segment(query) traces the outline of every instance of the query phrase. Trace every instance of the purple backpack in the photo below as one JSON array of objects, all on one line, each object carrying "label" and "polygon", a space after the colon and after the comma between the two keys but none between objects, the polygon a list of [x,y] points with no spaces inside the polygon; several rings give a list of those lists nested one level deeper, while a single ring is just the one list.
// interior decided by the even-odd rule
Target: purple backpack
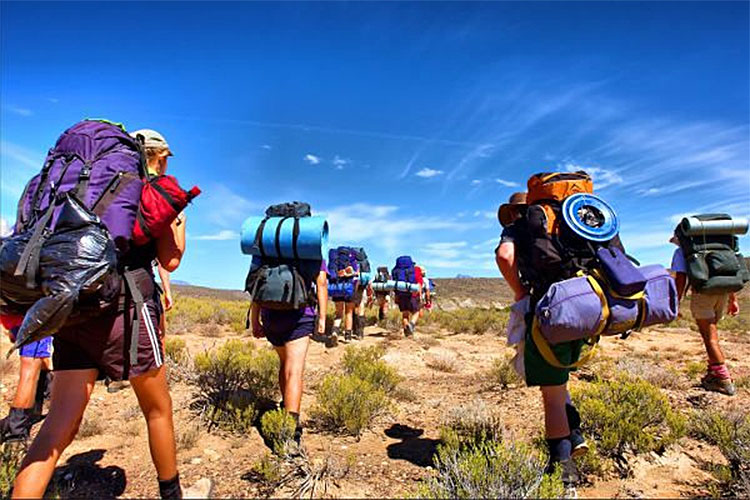
[{"label": "purple backpack", "polygon": [[21,314],[25,316],[16,336],[16,348],[55,333],[64,326],[99,314],[119,296],[123,278],[136,306],[136,318],[130,359],[136,359],[137,339],[143,299],[130,272],[123,269],[121,258],[128,250],[139,205],[143,181],[148,176],[141,146],[121,127],[105,121],[86,120],[75,125],[63,133],[49,152],[41,171],[27,185],[19,202],[17,221],[12,235],[2,240],[0,251],[0,275],[3,285],[0,289],[0,310],[4,313]]},{"label": "purple backpack", "polygon": [[[13,234],[18,234],[35,223],[52,201],[53,185],[57,195],[70,191],[74,192],[82,204],[99,216],[121,252],[127,251],[139,205],[142,181],[147,175],[144,155],[138,142],[127,134],[122,127],[109,122],[96,120],[85,120],[72,126],[62,134],[48,154],[40,173],[30,180],[19,202],[17,222]],[[51,217],[50,227],[54,228],[60,209],[55,209]]]},{"label": "purple backpack", "polygon": [[328,265],[329,275],[333,277],[345,278],[352,278],[358,276],[359,272],[359,265],[358,254],[356,250],[350,247],[341,246],[329,250],[329,261]]},{"label": "purple backpack", "polygon": [[[392,270],[391,274],[392,280],[409,283],[417,283],[415,264],[413,260],[410,256],[402,256],[397,258],[395,267]],[[400,294],[408,294],[409,292],[396,292]]]}]

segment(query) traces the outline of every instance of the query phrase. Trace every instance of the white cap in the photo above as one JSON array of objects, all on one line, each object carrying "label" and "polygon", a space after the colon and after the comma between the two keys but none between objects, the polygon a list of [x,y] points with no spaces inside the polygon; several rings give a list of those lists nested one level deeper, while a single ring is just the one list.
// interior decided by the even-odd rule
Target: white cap
[{"label": "white cap", "polygon": [[150,129],[141,129],[130,133],[131,137],[141,142],[145,148],[168,149],[168,156],[172,156],[171,150],[165,138],[157,131]]}]

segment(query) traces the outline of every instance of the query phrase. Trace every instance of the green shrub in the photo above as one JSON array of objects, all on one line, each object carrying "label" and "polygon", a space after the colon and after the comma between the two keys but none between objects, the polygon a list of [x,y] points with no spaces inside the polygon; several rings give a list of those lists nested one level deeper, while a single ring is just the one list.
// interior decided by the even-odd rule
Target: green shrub
[{"label": "green shrub", "polygon": [[626,450],[639,453],[662,449],[679,439],[685,433],[685,419],[672,409],[666,397],[658,388],[643,380],[620,375],[612,380],[598,380],[584,387],[574,388],[572,395],[578,409],[581,414],[585,432],[589,433],[597,439],[600,451],[603,455],[614,458],[621,458]]},{"label": "green shrub", "polygon": [[269,454],[263,456],[263,458],[252,467],[252,470],[262,482],[271,485],[277,484],[282,479],[282,468],[281,464],[277,458]]},{"label": "green shrub", "polygon": [[324,378],[318,390],[317,401],[311,412],[312,417],[320,427],[329,431],[346,433],[358,437],[365,429],[369,427],[374,419],[388,409],[390,405],[388,398],[383,389],[375,386],[370,382],[352,374],[330,374]]},{"label": "green shrub", "polygon": [[471,499],[476,498],[560,498],[564,492],[559,472],[549,476],[543,473],[545,463],[541,455],[522,443],[495,441],[485,441],[479,444],[466,447],[458,447],[450,445],[440,445],[435,460],[436,476],[425,481],[417,490],[416,496],[420,498],[436,499],[451,498]]},{"label": "green shrub", "polygon": [[196,405],[206,419],[210,428],[216,426],[229,430],[244,432],[250,428],[257,415],[256,409],[257,403],[266,403],[274,398],[277,393],[279,362],[275,353],[268,349],[256,349],[252,343],[239,340],[230,340],[214,351],[199,353],[195,358],[195,382],[199,391]]},{"label": "green shrub", "polygon": [[477,445],[487,441],[498,441],[502,439],[503,429],[502,421],[499,415],[493,411],[480,399],[475,399],[472,403],[458,406],[450,410],[445,417],[441,427],[441,441],[448,446],[463,447]]},{"label": "green shrub", "polygon": [[385,352],[382,347],[377,346],[357,348],[350,345],[345,351],[342,361],[342,365],[345,373],[359,378],[370,383],[376,388],[380,389],[389,394],[395,389],[402,379],[397,373],[396,370],[381,359]]},{"label": "green shrub", "polygon": [[280,409],[267,412],[262,416],[260,423],[261,434],[271,445],[274,452],[278,455],[283,456],[287,454],[290,445],[293,441],[296,428],[296,421],[287,411]]},{"label": "green shrub", "polygon": [[14,443],[7,443],[0,446],[0,498],[4,499],[9,498],[17,473],[26,450],[24,446]]},{"label": "green shrub", "polygon": [[690,421],[690,434],[695,437],[706,441],[717,446],[729,464],[727,482],[732,494],[738,497],[745,497],[750,495],[750,418],[745,411],[735,409],[728,411],[709,410],[693,412]]},{"label": "green shrub", "polygon": [[182,338],[167,336],[164,341],[164,349],[166,357],[174,363],[179,365],[188,360],[188,354],[185,341]]},{"label": "green shrub", "polygon": [[455,333],[468,333],[481,335],[489,332],[498,333],[503,332],[509,317],[509,313],[507,309],[502,309],[492,308],[488,309],[480,308],[466,308],[449,311],[433,310],[426,318],[426,324],[434,324]]},{"label": "green shrub", "polygon": [[167,313],[167,323],[169,331],[178,334],[185,333],[196,325],[206,325],[229,326],[236,334],[245,331],[245,321],[249,302],[242,300],[220,300],[209,298],[200,298],[176,294],[173,308]]},{"label": "green shrub", "polygon": [[515,370],[512,364],[513,356],[508,355],[503,358],[494,359],[489,375],[490,380],[493,385],[499,385],[503,388],[508,388],[509,385],[513,384],[517,384],[521,382],[521,378]]},{"label": "green shrub", "polygon": [[699,361],[690,361],[685,365],[684,370],[687,376],[692,380],[696,379],[698,376],[706,371],[706,363]]}]

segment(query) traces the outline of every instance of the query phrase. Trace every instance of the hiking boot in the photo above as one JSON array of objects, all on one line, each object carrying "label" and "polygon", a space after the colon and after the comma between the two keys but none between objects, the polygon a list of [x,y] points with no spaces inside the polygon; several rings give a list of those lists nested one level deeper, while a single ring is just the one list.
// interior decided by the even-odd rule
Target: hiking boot
[{"label": "hiking boot", "polygon": [[413,337],[414,334],[415,326],[413,322],[409,322],[404,328],[404,333],[405,337]]},{"label": "hiking boot", "polygon": [[704,389],[708,391],[717,392],[730,396],[734,396],[736,393],[736,388],[731,379],[723,379],[716,377],[711,374],[706,374],[701,380],[701,384]]},{"label": "hiking boot", "polygon": [[587,442],[580,429],[572,429],[571,432],[570,438],[572,449],[571,455],[573,458],[577,458],[587,453],[589,449],[589,446]]},{"label": "hiking boot", "polygon": [[349,342],[351,342],[352,338],[352,331],[350,330],[345,330],[344,335],[344,341],[348,343]]},{"label": "hiking boot", "polygon": [[113,381],[108,379],[104,382],[107,387],[107,393],[113,394],[125,389],[130,386],[129,382],[125,380],[121,381]]},{"label": "hiking boot", "polygon": [[381,309],[379,309],[378,312],[378,321],[381,322],[385,319],[385,315],[383,310]]},{"label": "hiking boot", "polygon": [[7,442],[14,442],[25,441],[29,438],[30,430],[32,426],[31,415],[31,409],[11,408],[7,417],[0,421],[0,443]]},{"label": "hiking boot", "polygon": [[336,347],[338,344],[338,335],[336,331],[335,330],[331,332],[331,333],[326,339],[326,347],[331,348]]},{"label": "hiking boot", "polygon": [[303,429],[299,424],[295,429],[293,437],[293,441],[299,446],[301,445],[301,440],[303,433]]}]

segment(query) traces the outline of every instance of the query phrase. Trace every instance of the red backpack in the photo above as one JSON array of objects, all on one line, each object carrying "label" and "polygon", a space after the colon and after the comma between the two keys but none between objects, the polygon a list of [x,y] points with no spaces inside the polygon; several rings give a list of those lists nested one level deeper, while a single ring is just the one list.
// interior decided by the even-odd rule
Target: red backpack
[{"label": "red backpack", "polygon": [[143,245],[161,236],[190,202],[202,192],[196,185],[187,192],[180,187],[175,177],[167,175],[154,176],[143,185],[139,207],[133,231],[133,242],[137,245]]}]

